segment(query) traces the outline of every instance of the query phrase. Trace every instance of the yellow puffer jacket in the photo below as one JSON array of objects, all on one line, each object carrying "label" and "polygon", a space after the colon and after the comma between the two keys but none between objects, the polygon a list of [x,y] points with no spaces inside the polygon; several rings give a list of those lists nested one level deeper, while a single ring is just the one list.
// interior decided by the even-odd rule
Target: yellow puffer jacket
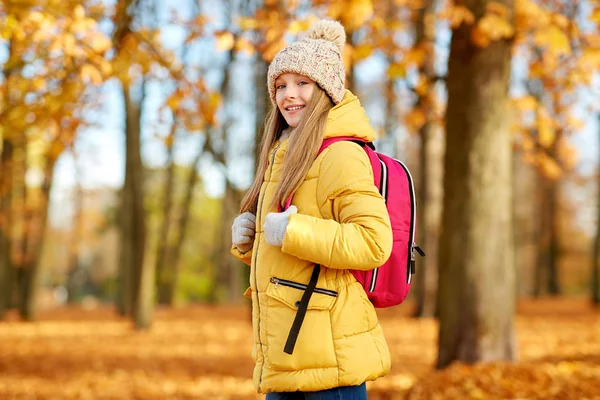
[{"label": "yellow puffer jacket", "polygon": [[[282,247],[270,246],[263,236],[264,217],[277,210],[269,208],[280,175],[288,141],[284,140],[274,147],[259,197],[254,249],[242,255],[234,246],[231,253],[251,266],[250,287],[245,294],[252,297],[254,342],[253,357],[255,361],[254,383],[259,393],[322,390],[334,387],[356,385],[386,375],[390,369],[390,354],[374,308],[362,288],[347,269],[373,269],[383,264],[391,254],[392,232],[385,204],[373,183],[373,172],[365,151],[357,144],[345,141],[332,144],[317,157],[302,184],[294,195],[293,203],[299,212],[290,216]],[[359,100],[348,90],[343,101],[330,111],[324,137],[350,136],[373,141],[376,135]],[[322,265],[316,290],[313,294],[292,355],[284,353],[284,347],[305,286],[309,281],[315,262]]]}]

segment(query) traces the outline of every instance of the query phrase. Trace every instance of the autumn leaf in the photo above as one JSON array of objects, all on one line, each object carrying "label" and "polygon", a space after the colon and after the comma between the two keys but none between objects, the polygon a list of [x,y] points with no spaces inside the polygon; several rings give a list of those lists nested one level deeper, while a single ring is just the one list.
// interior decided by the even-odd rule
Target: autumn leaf
[{"label": "autumn leaf", "polygon": [[295,20],[290,23],[290,24],[288,28],[288,32],[292,34],[297,34],[301,32],[306,31],[309,27],[309,22],[304,20]]},{"label": "autumn leaf", "polygon": [[563,172],[559,164],[553,158],[549,157],[545,154],[539,154],[539,159],[538,164],[542,172],[546,177],[550,179],[555,180],[561,177]]},{"label": "autumn leaf", "polygon": [[97,33],[90,36],[87,41],[87,45],[91,47],[94,52],[99,53],[103,53],[111,48],[111,40],[103,34]]},{"label": "autumn leaf", "polygon": [[418,107],[413,109],[405,115],[404,120],[406,124],[409,129],[415,132],[419,130],[427,121],[427,117],[423,109]]},{"label": "autumn leaf", "polygon": [[538,141],[541,146],[546,148],[550,148],[554,142],[555,138],[555,132],[554,121],[548,113],[544,108],[540,106],[537,111],[537,116],[536,120],[538,135]]},{"label": "autumn leaf", "polygon": [[414,47],[410,49],[405,53],[404,58],[404,62],[409,65],[413,65],[417,67],[421,67],[424,63],[426,59],[427,55],[427,49],[421,46],[419,47]]},{"label": "autumn leaf", "polygon": [[215,34],[216,38],[216,46],[217,50],[222,51],[220,52],[228,51],[232,49],[235,43],[235,39],[232,33],[228,31],[220,31]]},{"label": "autumn leaf", "polygon": [[254,54],[255,50],[255,48],[253,44],[248,40],[244,38],[240,37],[241,38],[238,38],[236,42],[235,47],[236,52],[241,52],[245,53],[250,56]]},{"label": "autumn leaf", "polygon": [[390,79],[394,79],[403,78],[406,76],[406,68],[404,64],[400,63],[392,63],[389,67],[387,73],[387,74]]},{"label": "autumn leaf", "polygon": [[356,63],[360,61],[368,58],[372,53],[374,49],[372,45],[368,43],[364,43],[354,47],[352,51],[352,58],[354,63]]},{"label": "autumn leaf", "polygon": [[250,17],[239,17],[237,21],[238,26],[243,30],[247,31],[257,29],[260,25],[258,20],[254,18]]},{"label": "autumn leaf", "polygon": [[364,25],[373,15],[374,10],[372,0],[351,0],[343,2],[337,2],[342,4],[342,9],[340,15],[340,19],[342,20],[343,24],[347,31],[352,32]]},{"label": "autumn leaf", "polygon": [[178,110],[180,104],[182,99],[180,91],[176,91],[168,98],[166,103],[170,109],[174,112]]},{"label": "autumn leaf", "polygon": [[102,84],[103,80],[102,75],[98,69],[94,66],[90,64],[86,64],[82,66],[80,73],[82,80],[86,81],[90,80],[93,84],[98,85]]},{"label": "autumn leaf", "polygon": [[472,12],[466,7],[462,5],[457,5],[451,4],[441,13],[440,18],[443,19],[449,19],[451,28],[455,29],[459,27],[464,23],[468,25],[474,24],[475,18]]},{"label": "autumn leaf", "polygon": [[590,16],[590,20],[598,25],[600,25],[600,7],[595,7],[597,8],[594,8]]},{"label": "autumn leaf", "polygon": [[76,20],[85,18],[85,11],[82,5],[80,4],[79,4],[75,7],[74,12],[74,17]]},{"label": "autumn leaf", "polygon": [[537,106],[537,101],[534,97],[530,95],[526,95],[519,98],[514,99],[514,102],[519,110],[523,112],[527,112],[535,110]]},{"label": "autumn leaf", "polygon": [[505,38],[510,38],[514,33],[514,29],[505,17],[492,13],[488,13],[481,18],[471,32],[471,37],[474,43],[480,47],[487,47],[491,41],[499,40]]},{"label": "autumn leaf", "polygon": [[569,40],[565,32],[556,26],[553,25],[548,28],[537,31],[534,37],[534,40],[537,45],[545,48],[557,55],[569,55],[571,52],[571,48]]}]

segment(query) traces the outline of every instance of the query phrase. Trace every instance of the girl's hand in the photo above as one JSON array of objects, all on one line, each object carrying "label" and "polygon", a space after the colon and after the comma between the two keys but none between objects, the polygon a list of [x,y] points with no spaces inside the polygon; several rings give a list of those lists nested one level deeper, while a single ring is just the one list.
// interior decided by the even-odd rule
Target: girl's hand
[{"label": "girl's hand", "polygon": [[245,212],[234,219],[232,230],[232,244],[237,247],[240,252],[245,253],[251,249],[253,245],[255,233],[256,221],[255,215],[249,212]]},{"label": "girl's hand", "polygon": [[297,213],[297,206],[290,206],[285,212],[277,213],[270,213],[266,216],[264,226],[265,239],[271,246],[280,246],[282,245],[290,215]]}]

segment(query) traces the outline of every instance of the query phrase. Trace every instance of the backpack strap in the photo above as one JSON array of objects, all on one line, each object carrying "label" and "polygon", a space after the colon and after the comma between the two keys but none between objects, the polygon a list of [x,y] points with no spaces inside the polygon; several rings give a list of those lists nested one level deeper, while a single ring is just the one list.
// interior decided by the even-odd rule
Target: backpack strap
[{"label": "backpack strap", "polygon": [[[330,138],[324,139],[317,153],[317,157],[328,147],[333,144],[337,142],[344,141],[350,141],[355,143],[363,147],[367,146],[373,150],[375,150],[375,147],[373,143],[354,137],[334,137]],[[293,198],[293,193],[283,206],[279,205],[278,208],[278,212],[282,212],[288,209],[291,205]]]},{"label": "backpack strap", "polygon": [[316,286],[320,272],[320,265],[316,264],[314,268],[309,282],[306,289],[303,294],[295,317],[284,348],[284,352],[291,355],[293,352],[299,333],[305,317],[310,299],[316,287]]},{"label": "backpack strap", "polygon": [[[310,299],[316,287],[320,271],[320,265],[316,264],[314,268],[308,285],[301,298],[296,315],[286,341],[284,352],[291,355],[292,354],[302,325],[307,311]],[[357,143],[362,147],[367,146],[374,150],[375,148],[372,143],[352,137],[337,137],[323,140],[322,144],[317,154],[317,156],[321,154],[321,152],[334,143],[342,141],[351,141]],[[293,193],[282,208],[280,204],[278,208],[279,212],[285,211],[290,207],[293,197]]]}]

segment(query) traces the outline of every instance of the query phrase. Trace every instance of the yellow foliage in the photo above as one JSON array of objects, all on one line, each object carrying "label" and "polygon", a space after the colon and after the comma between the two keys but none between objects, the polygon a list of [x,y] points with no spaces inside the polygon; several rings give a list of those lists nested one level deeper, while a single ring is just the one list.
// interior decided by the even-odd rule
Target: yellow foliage
[{"label": "yellow foliage", "polygon": [[474,23],[475,19],[473,14],[466,6],[460,5],[449,4],[446,9],[443,10],[440,15],[440,19],[446,19],[450,21],[450,25],[454,30],[464,23],[470,25]]},{"label": "yellow foliage", "polygon": [[573,146],[565,142],[561,142],[561,146],[558,147],[557,152],[557,156],[561,161],[562,165],[564,165],[564,169],[569,170],[575,168],[577,164],[578,154],[577,149]]},{"label": "yellow foliage", "polygon": [[551,23],[551,13],[540,5],[534,0],[515,0],[515,25],[518,32],[527,33],[528,31],[538,29],[547,26]]},{"label": "yellow foliage", "polygon": [[105,52],[111,48],[111,40],[107,37],[98,33],[94,33],[96,34],[91,34],[86,43],[94,52],[101,53]]},{"label": "yellow foliage", "polygon": [[554,120],[552,118],[544,108],[541,106],[538,107],[536,117],[537,115],[536,121],[538,136],[538,142],[542,147],[549,148],[553,145],[556,136]]},{"label": "yellow foliage", "polygon": [[178,110],[180,104],[182,99],[181,94],[181,92],[177,91],[175,91],[167,100],[167,106],[174,112]]},{"label": "yellow foliage", "polygon": [[503,18],[509,18],[510,16],[510,11],[507,6],[501,3],[493,1],[492,1],[487,4],[486,9],[488,13],[496,14],[497,15]]},{"label": "yellow foliage", "polygon": [[235,39],[232,33],[228,31],[220,31],[215,34],[216,38],[216,46],[217,50],[222,51],[228,51],[232,49],[235,43]]},{"label": "yellow foliage", "polygon": [[243,30],[252,30],[257,29],[260,25],[258,20],[254,18],[250,17],[240,17],[237,22],[239,27]]},{"label": "yellow foliage", "polygon": [[309,28],[310,24],[311,23],[307,20],[295,20],[290,23],[290,24],[288,28],[288,32],[292,34],[297,34],[301,32],[305,31]]},{"label": "yellow foliage", "polygon": [[14,30],[19,27],[19,24],[16,18],[12,15],[8,15],[4,20],[2,24],[0,24],[0,37],[5,40],[9,40]]},{"label": "yellow foliage", "polygon": [[597,8],[594,8],[590,16],[590,20],[595,23],[599,25],[600,25],[600,7],[595,7]]},{"label": "yellow foliage", "polygon": [[374,50],[372,45],[368,43],[364,43],[357,46],[353,48],[352,55],[353,62],[356,63],[367,58],[372,54],[373,50]]},{"label": "yellow foliage", "polygon": [[423,109],[418,107],[413,109],[405,115],[404,120],[406,124],[408,129],[414,132],[418,131],[420,129],[424,126],[427,121],[427,117]]},{"label": "yellow foliage", "polygon": [[212,92],[205,101],[200,102],[200,110],[203,117],[207,124],[212,125],[216,125],[216,114],[221,102],[221,95],[216,92]]},{"label": "yellow foliage", "polygon": [[571,52],[571,48],[569,40],[565,32],[555,25],[552,25],[546,29],[539,30],[535,33],[534,40],[537,45],[546,49],[556,55],[569,55]]},{"label": "yellow foliage", "polygon": [[244,38],[241,37],[237,39],[235,47],[236,52],[243,52],[250,56],[254,54],[255,50],[255,48],[253,44],[248,40]]},{"label": "yellow foliage", "polygon": [[419,78],[418,84],[415,88],[415,93],[422,97],[426,96],[429,92],[431,86],[429,81],[424,75],[420,75]]},{"label": "yellow foliage", "polygon": [[392,63],[389,67],[387,73],[390,79],[394,79],[403,78],[406,76],[406,68],[404,64],[400,63]]},{"label": "yellow foliage", "polygon": [[474,43],[480,47],[486,47],[493,41],[512,37],[514,34],[514,29],[507,19],[507,18],[495,13],[486,13],[477,23],[471,33],[471,37]]},{"label": "yellow foliage", "polygon": [[548,178],[554,180],[559,179],[562,175],[563,172],[560,166],[554,159],[549,157],[545,154],[541,153],[538,160],[538,164],[542,173]]},{"label": "yellow foliage", "polygon": [[262,53],[264,60],[268,61],[269,62],[273,59],[276,54],[287,45],[287,42],[282,38],[279,39],[279,40],[271,42],[268,43],[266,47],[264,47]]},{"label": "yellow foliage", "polygon": [[86,64],[82,66],[80,71],[80,75],[83,81],[87,81],[87,80],[91,81],[94,85],[99,85],[103,82],[102,75],[98,69],[94,66],[90,64]]},{"label": "yellow foliage", "polygon": [[405,53],[404,60],[407,65],[413,65],[417,67],[423,66],[427,56],[427,49],[422,46],[414,47],[410,49]]},{"label": "yellow foliage", "polygon": [[514,100],[514,102],[519,110],[523,112],[527,112],[535,110],[537,107],[537,101],[534,96],[528,95],[526,95],[521,97]]},{"label": "yellow foliage", "polygon": [[74,12],[74,17],[76,20],[85,18],[85,11],[82,5],[80,4],[79,4],[75,7]]},{"label": "yellow foliage", "polygon": [[329,14],[331,16],[337,14],[342,23],[348,32],[352,32],[363,26],[373,15],[374,12],[372,0],[353,0],[341,1],[337,0],[332,3]]}]

